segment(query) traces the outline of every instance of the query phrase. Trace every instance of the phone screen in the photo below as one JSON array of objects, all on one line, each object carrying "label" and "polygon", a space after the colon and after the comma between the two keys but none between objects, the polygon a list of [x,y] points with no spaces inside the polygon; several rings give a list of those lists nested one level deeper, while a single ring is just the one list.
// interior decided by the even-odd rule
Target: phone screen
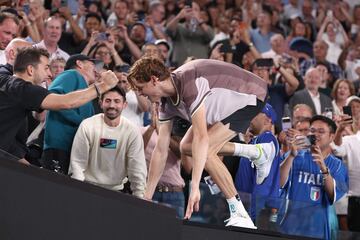
[{"label": "phone screen", "polygon": [[282,120],[282,130],[285,131],[286,131],[292,127],[291,123],[291,119],[288,117],[283,117]]},{"label": "phone screen", "polygon": [[258,67],[271,67],[275,64],[274,63],[272,58],[260,58],[261,59],[257,59],[255,62],[255,65]]},{"label": "phone screen", "polygon": [[310,145],[312,146],[316,145],[316,136],[312,134],[310,135],[308,135],[307,138]]},{"label": "phone screen", "polygon": [[28,4],[24,4],[23,6],[23,10],[26,15],[29,15],[30,11],[30,5]]},{"label": "phone screen", "polygon": [[350,106],[344,106],[343,109],[343,113],[348,115],[351,116],[352,116],[352,111]]},{"label": "phone screen", "polygon": [[102,33],[99,33],[96,39],[98,41],[106,41],[108,37],[108,35],[104,32],[100,32]]}]

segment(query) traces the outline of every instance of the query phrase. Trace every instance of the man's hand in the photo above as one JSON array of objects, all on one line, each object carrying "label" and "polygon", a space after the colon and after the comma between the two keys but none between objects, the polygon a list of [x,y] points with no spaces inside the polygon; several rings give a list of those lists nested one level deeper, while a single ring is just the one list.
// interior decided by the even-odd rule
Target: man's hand
[{"label": "man's hand", "polygon": [[312,154],[313,160],[319,167],[322,172],[326,172],[327,167],[324,161],[324,157],[319,147],[319,146],[316,145],[312,147]]},{"label": "man's hand", "polygon": [[178,15],[179,20],[181,20],[188,16],[192,14],[192,8],[187,6],[186,6],[178,13],[177,17]]},{"label": "man's hand", "polygon": [[70,9],[67,7],[60,7],[58,10],[61,15],[65,17],[64,18],[67,20],[69,20],[73,17],[72,16]]},{"label": "man's hand", "polygon": [[346,127],[351,127],[351,126],[353,122],[353,120],[351,116],[347,115],[342,115],[344,116],[341,116],[339,121],[337,122],[338,124],[338,131],[344,131]]},{"label": "man's hand", "polygon": [[19,159],[18,162],[23,164],[26,165],[30,166],[31,165],[26,159],[22,158],[23,159]]},{"label": "man's hand", "polygon": [[192,188],[191,191],[188,201],[188,203],[185,216],[184,219],[190,219],[193,212],[194,210],[195,212],[199,211],[199,204],[201,195],[200,192],[199,187],[195,188]]},{"label": "man's hand", "polygon": [[104,87],[103,91],[101,92],[103,93],[114,87],[118,84],[118,80],[119,81],[114,72],[113,72],[109,70],[108,71],[102,72],[101,75],[100,80],[102,83],[102,87]]},{"label": "man's hand", "polygon": [[291,153],[294,157],[298,154],[298,150],[305,149],[308,147],[307,140],[306,141],[306,136],[300,135],[296,135],[290,142],[290,147]]},{"label": "man's hand", "polygon": [[152,201],[152,194],[148,193],[150,192],[145,191],[143,198],[143,199],[148,201]]}]

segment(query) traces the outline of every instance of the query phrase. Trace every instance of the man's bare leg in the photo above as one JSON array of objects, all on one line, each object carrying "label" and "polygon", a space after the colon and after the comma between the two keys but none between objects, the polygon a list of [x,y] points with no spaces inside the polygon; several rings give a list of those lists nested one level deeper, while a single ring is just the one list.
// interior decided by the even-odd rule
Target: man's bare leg
[{"label": "man's bare leg", "polygon": [[[239,226],[252,228],[256,228],[252,222],[241,201],[238,195],[231,176],[229,172],[217,154],[224,144],[233,138],[236,134],[234,131],[230,130],[228,125],[223,125],[222,123],[218,123],[213,126],[209,128],[208,132],[209,138],[209,145],[208,156],[207,160],[205,164],[205,168],[208,172],[214,181],[219,187],[225,196],[228,203],[231,217],[240,217],[243,222]],[[192,129],[189,129],[183,139],[181,143],[181,149],[182,153],[191,154]]]},{"label": "man's bare leg", "polygon": [[[234,197],[237,193],[231,175],[223,163],[217,155],[218,151],[222,148],[222,146],[236,136],[236,133],[221,123],[217,123],[208,129],[209,143],[208,158],[205,164],[205,169],[210,175],[214,181],[219,187],[227,199]],[[191,146],[193,135],[192,127],[190,128],[185,135],[181,142],[180,146],[182,154],[185,154],[191,156]]]}]

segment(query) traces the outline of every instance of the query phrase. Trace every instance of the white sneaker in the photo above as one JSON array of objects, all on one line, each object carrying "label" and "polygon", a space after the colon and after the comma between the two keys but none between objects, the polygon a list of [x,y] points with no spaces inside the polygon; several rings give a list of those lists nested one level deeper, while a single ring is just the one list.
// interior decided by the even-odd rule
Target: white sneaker
[{"label": "white sneaker", "polygon": [[256,182],[257,184],[261,184],[269,174],[275,155],[275,147],[273,143],[261,143],[263,144],[258,144],[254,145],[260,150],[260,155],[257,159],[253,159],[253,163],[255,164],[256,168]]},{"label": "white sneaker", "polygon": [[244,228],[257,229],[257,228],[252,221],[250,217],[246,214],[248,216],[243,216],[239,214],[238,214],[231,217],[227,220],[224,221],[228,223],[226,224],[227,228],[229,226],[241,227]]}]

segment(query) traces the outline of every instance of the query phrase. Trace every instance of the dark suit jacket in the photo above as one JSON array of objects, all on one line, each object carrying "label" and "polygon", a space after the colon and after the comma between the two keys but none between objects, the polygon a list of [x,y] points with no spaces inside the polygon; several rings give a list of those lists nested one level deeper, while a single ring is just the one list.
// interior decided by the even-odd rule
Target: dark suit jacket
[{"label": "dark suit jacket", "polygon": [[[303,90],[296,91],[289,101],[289,109],[291,114],[293,111],[294,106],[298,104],[305,104],[309,106],[310,106],[315,116],[316,112],[315,106],[307,89],[301,89]],[[332,101],[329,97],[322,93],[318,93],[320,94],[320,101],[321,109],[321,113],[325,112],[325,108],[332,108]]]}]

